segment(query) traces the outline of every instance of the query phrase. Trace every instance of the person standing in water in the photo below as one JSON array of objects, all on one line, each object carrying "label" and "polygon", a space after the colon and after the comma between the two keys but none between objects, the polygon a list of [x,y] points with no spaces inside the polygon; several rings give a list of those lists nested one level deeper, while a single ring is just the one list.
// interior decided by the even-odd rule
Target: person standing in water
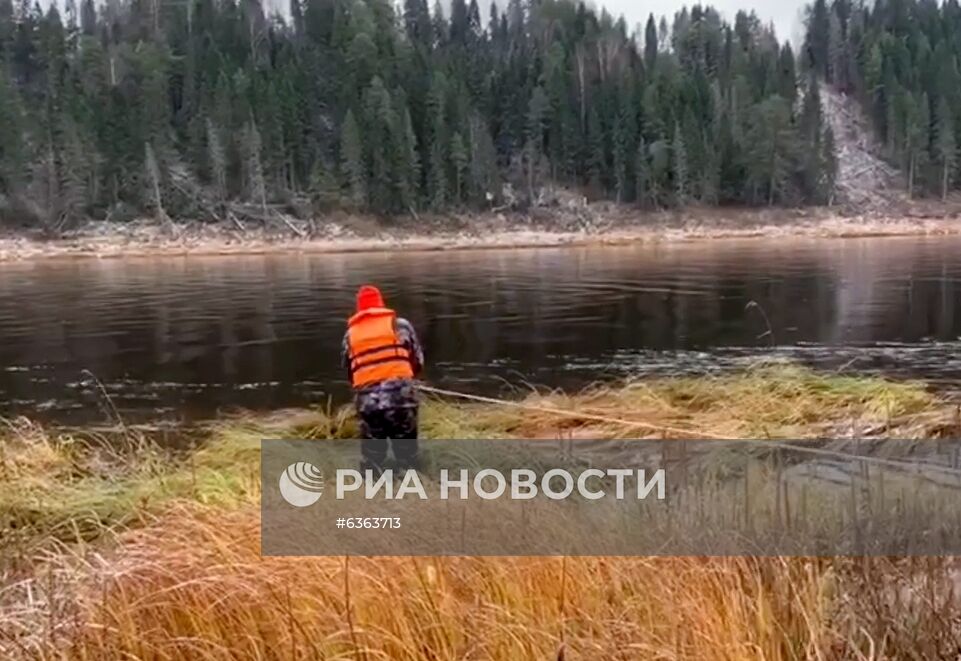
[{"label": "person standing in water", "polygon": [[386,305],[379,289],[365,284],[357,292],[355,313],[349,318],[342,348],[342,361],[354,392],[354,403],[360,424],[362,439],[361,471],[372,470],[377,476],[382,472],[390,444],[399,469],[418,468],[418,402],[414,379],[422,370],[424,361],[423,352],[413,326]]}]

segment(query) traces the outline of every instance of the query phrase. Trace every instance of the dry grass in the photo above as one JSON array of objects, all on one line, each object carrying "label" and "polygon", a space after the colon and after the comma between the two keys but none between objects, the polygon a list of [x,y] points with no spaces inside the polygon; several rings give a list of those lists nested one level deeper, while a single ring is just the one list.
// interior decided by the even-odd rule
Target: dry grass
[{"label": "dry grass", "polygon": [[[909,436],[926,435],[927,427],[910,427],[917,417],[938,410],[944,414],[944,406],[919,383],[889,381],[881,379],[819,373],[790,364],[762,364],[742,374],[629,381],[615,386],[599,385],[576,394],[533,393],[521,402],[532,407],[568,412],[564,414],[487,405],[458,405],[435,400],[428,404],[426,429],[433,438],[516,437],[539,438],[574,432],[590,438],[677,437],[679,429],[690,433],[686,437],[702,435],[729,438],[791,438],[816,436],[827,432],[836,437],[839,427],[862,432],[867,428],[899,426]],[[570,416],[572,411],[629,423],[602,422]]]},{"label": "dry grass", "polygon": [[[427,559],[262,558],[259,540],[259,441],[266,437],[351,438],[354,424],[346,411],[282,411],[265,418],[233,418],[204,429],[204,446],[184,458],[161,451],[139,438],[95,439],[50,434],[23,421],[10,426],[1,445],[0,472],[0,657],[35,659],[503,659],[830,659],[947,658],[961,649],[961,602],[954,597],[955,571],[952,561],[644,558],[465,558]],[[665,379],[590,390],[579,395],[535,394],[524,401],[540,408],[558,408],[738,437],[812,435],[852,423],[903,429],[923,438],[953,413],[920,385],[829,375],[780,366],[714,379]],[[423,434],[432,438],[537,437],[576,434],[600,438],[638,435],[622,425],[485,405],[458,405],[430,399],[423,409]]]},{"label": "dry grass", "polygon": [[[947,658],[961,643],[958,602],[946,592],[953,573],[946,561],[836,561],[812,559],[476,558],[419,559],[263,558],[259,555],[259,518],[255,504],[234,509],[176,505],[145,527],[120,536],[117,552],[76,561],[59,556],[52,571],[57,580],[34,585],[33,601],[12,618],[8,610],[0,649],[24,657],[86,659],[405,659],[421,661],[447,659],[818,659]],[[27,594],[23,585],[7,588]]]}]

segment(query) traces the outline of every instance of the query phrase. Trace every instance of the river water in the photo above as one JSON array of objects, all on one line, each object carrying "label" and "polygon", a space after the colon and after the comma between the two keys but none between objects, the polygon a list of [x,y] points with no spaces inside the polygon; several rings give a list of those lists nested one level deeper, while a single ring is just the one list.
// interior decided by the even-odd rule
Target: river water
[{"label": "river water", "polygon": [[427,379],[436,385],[492,394],[527,383],[570,388],[624,374],[706,373],[736,367],[773,355],[820,366],[950,382],[961,380],[961,300],[961,237],[725,240],[644,246],[404,253],[35,261],[0,265],[0,412],[73,422],[104,420],[105,392],[124,418],[195,419],[214,415],[225,407],[266,408],[347,399],[347,386],[339,359],[342,334],[359,284],[380,284],[390,305],[417,326],[428,357]]}]

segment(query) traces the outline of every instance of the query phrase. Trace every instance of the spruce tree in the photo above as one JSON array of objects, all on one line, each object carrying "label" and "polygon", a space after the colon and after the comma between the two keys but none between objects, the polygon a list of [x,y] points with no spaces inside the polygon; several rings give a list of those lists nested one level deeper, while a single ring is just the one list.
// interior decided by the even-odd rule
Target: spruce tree
[{"label": "spruce tree", "polygon": [[266,213],[267,197],[267,188],[263,168],[261,135],[255,121],[251,120],[247,125],[243,136],[244,158],[244,165],[246,173],[246,187],[248,200],[261,206],[262,211]]},{"label": "spruce tree", "polygon": [[688,201],[688,157],[685,143],[681,129],[679,124],[675,124],[674,135],[672,145],[672,164],[675,200],[677,205],[682,207],[686,205]]},{"label": "spruce tree", "polygon": [[938,105],[937,118],[936,151],[941,171],[941,199],[946,199],[954,175],[957,159],[957,148],[954,130],[954,122],[950,107],[946,99],[942,97]]},{"label": "spruce tree", "polygon": [[823,139],[821,143],[821,168],[818,193],[819,198],[813,198],[817,201],[828,204],[832,203],[835,189],[838,167],[835,141],[832,129],[828,126],[824,131]]},{"label": "spruce tree", "polygon": [[527,119],[527,175],[528,199],[532,202],[535,198],[535,185],[536,181],[535,174],[543,153],[543,143],[545,127],[550,106],[547,97],[542,87],[536,87],[529,103]]},{"label": "spruce tree", "polygon": [[23,120],[20,102],[14,89],[7,79],[4,69],[0,65],[0,194],[11,196],[17,193],[20,187],[22,175],[25,167],[25,147],[22,143],[23,135]]},{"label": "spruce tree", "polygon": [[643,208],[647,206],[650,202],[649,189],[650,167],[649,163],[646,143],[642,135],[636,148],[634,165],[635,171],[635,187],[636,203]]},{"label": "spruce tree", "polygon": [[210,179],[213,184],[217,202],[223,203],[227,197],[227,157],[220,131],[214,124],[212,120],[208,118],[206,122],[206,134],[208,150],[208,161],[210,165]]},{"label": "spruce tree", "polygon": [[347,196],[350,205],[355,209],[364,209],[367,202],[367,176],[359,127],[352,111],[348,110],[341,129],[340,146],[340,158],[341,170],[348,191]]},{"label": "spruce tree", "polygon": [[798,153],[798,144],[791,121],[790,105],[780,95],[772,95],[760,103],[753,112],[753,129],[748,133],[749,149],[749,178],[755,199],[766,199],[767,205],[773,205],[777,200],[785,201],[790,181],[791,174],[794,169]]},{"label": "spruce tree", "polygon": [[405,109],[403,113],[400,142],[400,175],[402,183],[402,192],[403,206],[409,210],[415,210],[420,204],[420,192],[421,170],[417,141],[413,126],[413,122],[409,110]]},{"label": "spruce tree", "polygon": [[905,157],[907,164],[906,170],[908,194],[909,197],[914,197],[918,176],[927,163],[930,125],[930,110],[927,95],[923,93],[917,98],[909,94],[905,96]]},{"label": "spruce tree", "polygon": [[591,191],[596,195],[604,195],[604,181],[606,174],[606,158],[603,134],[598,113],[593,106],[589,112],[588,133],[588,181]]},{"label": "spruce tree", "polygon": [[459,132],[455,132],[452,137],[450,151],[454,175],[454,188],[453,186],[454,199],[459,203],[463,201],[463,184],[466,177],[468,162],[468,153],[462,137]]},{"label": "spruce tree", "polygon": [[649,71],[653,70],[656,62],[658,51],[658,37],[653,14],[649,14],[645,29],[644,42],[645,63]]},{"label": "spruce tree", "polygon": [[498,193],[497,178],[497,154],[490,132],[483,118],[475,112],[472,116],[470,122],[470,153],[469,166],[470,187],[472,200],[475,205],[482,206],[493,202]]}]

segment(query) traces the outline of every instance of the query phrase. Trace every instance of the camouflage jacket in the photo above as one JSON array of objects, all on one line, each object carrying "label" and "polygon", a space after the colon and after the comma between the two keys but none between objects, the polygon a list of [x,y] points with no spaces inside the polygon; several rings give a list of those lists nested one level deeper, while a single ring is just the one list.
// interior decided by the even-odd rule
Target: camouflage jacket
[{"label": "camouflage jacket", "polygon": [[[414,383],[408,379],[391,379],[354,391],[355,406],[358,412],[396,408],[410,408],[418,405]],[[400,343],[404,345],[410,354],[412,367],[415,376],[421,372],[424,362],[423,350],[412,324],[399,316],[396,320],[396,329]],[[348,382],[352,378],[349,345],[349,334],[345,333],[342,343],[341,362],[347,373]]]}]

